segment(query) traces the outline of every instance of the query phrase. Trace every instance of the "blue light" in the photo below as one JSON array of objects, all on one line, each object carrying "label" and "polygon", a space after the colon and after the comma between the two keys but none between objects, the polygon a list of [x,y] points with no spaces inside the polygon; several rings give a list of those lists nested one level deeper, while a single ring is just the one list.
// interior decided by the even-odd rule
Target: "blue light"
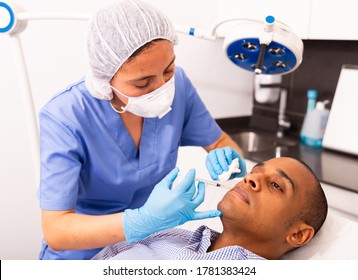
[{"label": "blue light", "polygon": [[2,28],[0,28],[0,33],[5,33],[9,31],[13,26],[15,21],[15,19],[13,11],[10,6],[3,2],[0,2],[0,8],[2,7],[6,9],[8,12],[10,16],[10,19],[8,25]]},{"label": "blue light", "polygon": [[271,24],[275,22],[275,18],[272,16],[270,15],[265,18],[267,19],[265,19],[268,24]]}]

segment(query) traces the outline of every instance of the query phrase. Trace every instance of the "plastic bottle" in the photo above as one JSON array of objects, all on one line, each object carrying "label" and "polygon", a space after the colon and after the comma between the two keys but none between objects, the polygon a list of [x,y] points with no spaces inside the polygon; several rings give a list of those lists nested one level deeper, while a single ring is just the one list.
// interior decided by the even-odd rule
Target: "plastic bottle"
[{"label": "plastic bottle", "polygon": [[322,142],[329,115],[329,110],[325,108],[325,104],[329,102],[328,100],[321,102],[317,102],[316,108],[307,112],[304,120],[301,132],[300,138],[301,142],[307,145],[317,148],[322,148]]},{"label": "plastic bottle", "polygon": [[317,90],[311,89],[310,88],[307,92],[307,96],[308,100],[307,104],[307,108],[303,123],[301,130],[300,137],[300,141],[303,143],[307,142],[306,141],[306,136],[308,128],[307,129],[308,124],[308,120],[309,116],[308,117],[309,112],[315,109],[316,103],[317,94]]},{"label": "plastic bottle", "polygon": [[307,107],[307,112],[311,111],[311,110],[315,109],[316,104],[316,100],[318,93],[317,95],[317,90],[311,89],[307,91],[307,96],[308,100]]}]

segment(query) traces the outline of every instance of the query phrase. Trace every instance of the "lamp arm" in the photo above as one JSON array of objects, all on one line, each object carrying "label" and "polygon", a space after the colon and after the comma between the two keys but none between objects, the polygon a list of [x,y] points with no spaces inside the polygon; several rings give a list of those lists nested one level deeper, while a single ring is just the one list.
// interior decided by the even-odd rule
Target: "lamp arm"
[{"label": "lamp arm", "polygon": [[90,14],[82,13],[72,13],[74,14],[68,13],[62,13],[44,12],[40,13],[26,12],[21,12],[17,14],[17,19],[20,20],[77,20],[84,21],[89,20],[91,16]]},{"label": "lamp arm", "polygon": [[200,39],[205,39],[210,41],[214,41],[217,39],[216,35],[211,32],[198,28],[186,26],[179,25],[175,25],[174,27],[177,32],[183,34],[193,36]]},{"label": "lamp arm", "polygon": [[258,20],[246,18],[239,18],[235,17],[233,18],[228,18],[219,20],[212,25],[211,30],[211,34],[217,36],[221,38],[223,38],[226,36],[219,36],[217,33],[217,29],[224,24],[225,24],[229,22],[235,21],[248,22],[252,22],[261,23],[263,22]]},{"label": "lamp arm", "polygon": [[210,29],[211,30],[206,30],[198,28],[186,26],[179,25],[175,25],[175,30],[179,33],[196,37],[196,38],[210,40],[210,41],[214,41],[218,38],[223,38],[226,36],[221,36],[217,34],[217,29],[222,25],[229,22],[236,21],[242,21],[253,22],[262,23],[261,21],[252,19],[238,18],[228,18],[217,21]]},{"label": "lamp arm", "polygon": [[36,186],[38,185],[39,181],[40,160],[39,133],[38,125],[31,87],[21,40],[20,35],[26,28],[29,20],[88,20],[91,16],[88,14],[81,14],[55,13],[47,12],[39,13],[27,12],[20,6],[13,3],[9,4],[0,1],[0,33],[8,33],[14,54],[14,61],[16,65],[17,74],[22,83],[19,83],[20,90],[23,101],[24,111],[25,117],[27,121],[27,126],[29,134],[29,142],[32,153],[33,164]]}]

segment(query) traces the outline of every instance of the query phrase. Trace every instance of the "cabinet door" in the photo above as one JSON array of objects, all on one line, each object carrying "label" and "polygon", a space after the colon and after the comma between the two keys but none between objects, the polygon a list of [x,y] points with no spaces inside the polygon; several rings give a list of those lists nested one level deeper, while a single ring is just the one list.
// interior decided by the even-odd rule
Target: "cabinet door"
[{"label": "cabinet door", "polygon": [[318,39],[341,40],[358,40],[358,31],[357,0],[312,0],[311,17],[311,21],[309,33],[309,39]]},{"label": "cabinet door", "polygon": [[309,24],[311,0],[245,0],[247,1],[239,0],[219,0],[217,3],[217,15],[218,19],[235,17],[239,17],[244,19],[249,18],[264,21],[267,15],[271,15],[275,17],[275,19],[289,26],[296,35],[302,39],[308,39]]}]

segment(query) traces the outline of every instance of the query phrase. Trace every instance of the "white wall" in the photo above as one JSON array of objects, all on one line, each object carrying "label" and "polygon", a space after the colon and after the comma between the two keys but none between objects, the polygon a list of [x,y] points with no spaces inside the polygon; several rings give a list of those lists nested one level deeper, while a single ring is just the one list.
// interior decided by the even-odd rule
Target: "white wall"
[{"label": "white wall", "polygon": [[[0,35],[0,42],[0,136],[0,220],[1,224],[0,239],[0,259],[37,259],[41,237],[40,213],[36,196],[37,186],[25,116],[22,101],[22,93],[19,86],[21,82],[18,78],[13,58],[13,48],[7,35]],[[81,22],[66,22],[32,21],[21,35],[35,102],[36,112],[44,104],[49,97],[69,83],[83,76],[85,61],[83,49],[84,31],[87,23]],[[210,42],[180,35],[180,44],[176,47],[177,65],[183,66],[212,114],[216,118],[220,118],[252,114],[252,74],[243,71],[226,60],[221,49],[221,42]],[[215,21],[217,0],[152,0],[148,0],[169,15],[176,24],[207,28]],[[43,0],[14,0],[13,2],[21,5],[28,11],[42,12],[47,11],[91,12],[101,5],[113,1],[79,0],[74,1],[66,0],[49,1]]]}]

